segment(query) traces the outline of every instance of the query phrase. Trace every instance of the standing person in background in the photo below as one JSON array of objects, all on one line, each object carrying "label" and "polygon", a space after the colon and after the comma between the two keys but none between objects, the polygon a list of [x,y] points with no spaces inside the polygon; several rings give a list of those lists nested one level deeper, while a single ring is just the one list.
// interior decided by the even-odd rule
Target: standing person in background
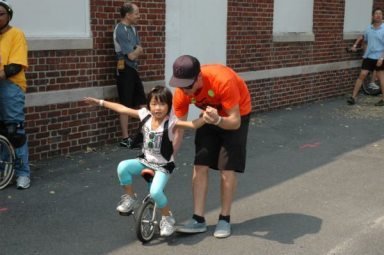
[{"label": "standing person in background", "polygon": [[[139,108],[146,105],[146,98],[143,85],[138,72],[138,59],[143,53],[143,49],[140,45],[139,37],[136,28],[134,27],[137,23],[140,16],[138,6],[132,3],[128,2],[122,5],[120,9],[121,20],[115,27],[113,37],[117,61],[117,90],[120,103],[131,108]],[[140,136],[136,134],[134,135],[128,136],[128,115],[120,114],[120,122],[123,138],[119,145],[133,149],[141,148]]]},{"label": "standing person in background", "polygon": [[[204,111],[203,118],[207,124],[196,130],[195,143],[195,153],[192,183],[194,210],[192,218],[183,226],[177,229],[178,232],[189,233],[198,233],[207,231],[204,215],[208,186],[208,173],[210,168],[220,171],[221,195],[221,210],[214,234],[218,239],[228,237],[231,233],[230,218],[231,206],[237,184],[237,173],[245,172],[246,154],[246,145],[251,109],[251,99],[246,83],[230,68],[219,64],[201,65],[195,57],[184,55],[176,59],[173,65],[173,75],[169,85],[176,88],[173,99],[175,115],[180,119],[185,120],[188,114],[190,104],[194,104]],[[177,129],[174,146],[178,149],[181,139],[182,133]]]},{"label": "standing person in background", "polygon": [[30,176],[28,144],[26,138],[24,126],[25,116],[24,112],[25,96],[27,85],[26,81],[25,70],[28,66],[28,52],[27,43],[24,34],[20,29],[10,26],[9,23],[13,16],[13,10],[9,4],[4,0],[0,0],[0,91],[0,128],[6,135],[16,149],[16,155],[19,160],[15,167],[17,176],[16,183],[18,189],[26,189],[30,187]]},{"label": "standing person in background", "polygon": [[[367,45],[363,57],[362,67],[358,78],[355,83],[354,90],[353,88],[352,96],[347,99],[347,103],[350,105],[355,105],[357,97],[365,78],[370,71],[372,72],[375,70],[378,78],[380,82],[381,90],[384,91],[384,26],[382,22],[383,16],[383,12],[380,8],[376,8],[372,13],[372,23],[367,27],[363,36],[358,38],[352,48],[352,51],[356,51],[357,46],[362,39]],[[375,106],[384,106],[384,94],[383,92],[382,99],[375,104]]]}]

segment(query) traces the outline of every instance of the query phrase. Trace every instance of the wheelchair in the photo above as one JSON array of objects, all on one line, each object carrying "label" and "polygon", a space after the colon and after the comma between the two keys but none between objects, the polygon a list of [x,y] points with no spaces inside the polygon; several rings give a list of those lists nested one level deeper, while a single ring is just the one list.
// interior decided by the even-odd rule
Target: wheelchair
[{"label": "wheelchair", "polygon": [[0,135],[0,190],[5,188],[13,179],[15,172],[16,157],[14,148],[13,146],[7,138],[7,137],[1,134]]},{"label": "wheelchair", "polygon": [[15,174],[15,169],[16,165],[21,163],[21,159],[17,157],[15,152],[15,148],[21,147],[26,141],[26,136],[24,135],[17,134],[17,129],[22,128],[22,124],[17,124],[7,125],[6,126],[4,122],[0,121],[0,190],[3,189],[12,182]]}]

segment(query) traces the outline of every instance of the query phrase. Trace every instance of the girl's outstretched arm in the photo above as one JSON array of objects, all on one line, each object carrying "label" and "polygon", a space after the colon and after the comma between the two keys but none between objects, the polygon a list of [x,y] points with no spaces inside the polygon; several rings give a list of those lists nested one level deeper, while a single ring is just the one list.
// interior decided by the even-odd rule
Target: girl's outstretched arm
[{"label": "girl's outstretched arm", "polygon": [[92,105],[98,105],[112,110],[121,114],[125,114],[130,116],[134,118],[139,118],[138,110],[130,108],[127,107],[118,103],[111,102],[94,98],[90,97],[85,97],[84,100],[85,103]]},{"label": "girl's outstretched arm", "polygon": [[175,127],[182,128],[186,128],[195,129],[199,128],[205,124],[203,117],[201,117],[192,121],[178,120],[177,121],[175,125]]}]

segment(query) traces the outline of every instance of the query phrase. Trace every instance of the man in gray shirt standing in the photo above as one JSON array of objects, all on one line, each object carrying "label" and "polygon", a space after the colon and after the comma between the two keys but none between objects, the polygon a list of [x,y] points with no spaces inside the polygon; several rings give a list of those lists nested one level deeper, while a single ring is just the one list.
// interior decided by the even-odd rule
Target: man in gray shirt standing
[{"label": "man in gray shirt standing", "polygon": [[[146,98],[143,85],[137,70],[138,66],[138,59],[143,53],[143,49],[140,45],[140,41],[135,27],[133,26],[137,23],[140,16],[138,6],[132,3],[128,2],[122,5],[120,9],[121,20],[115,27],[113,37],[117,61],[117,87],[119,100],[121,104],[131,108],[135,108],[144,107],[146,104]],[[141,143],[139,134],[128,136],[128,115],[120,114],[120,122],[122,133],[122,140],[119,145],[133,149],[140,148]]]}]

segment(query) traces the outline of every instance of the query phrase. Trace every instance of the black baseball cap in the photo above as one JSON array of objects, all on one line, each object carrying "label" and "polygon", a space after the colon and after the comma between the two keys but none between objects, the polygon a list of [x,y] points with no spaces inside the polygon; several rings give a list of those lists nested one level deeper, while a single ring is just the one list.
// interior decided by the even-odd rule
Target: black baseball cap
[{"label": "black baseball cap", "polygon": [[182,55],[175,60],[173,66],[173,74],[169,84],[172,87],[178,87],[182,88],[187,87],[193,84],[195,81],[200,72],[200,63],[197,58],[194,57],[189,55]]}]

